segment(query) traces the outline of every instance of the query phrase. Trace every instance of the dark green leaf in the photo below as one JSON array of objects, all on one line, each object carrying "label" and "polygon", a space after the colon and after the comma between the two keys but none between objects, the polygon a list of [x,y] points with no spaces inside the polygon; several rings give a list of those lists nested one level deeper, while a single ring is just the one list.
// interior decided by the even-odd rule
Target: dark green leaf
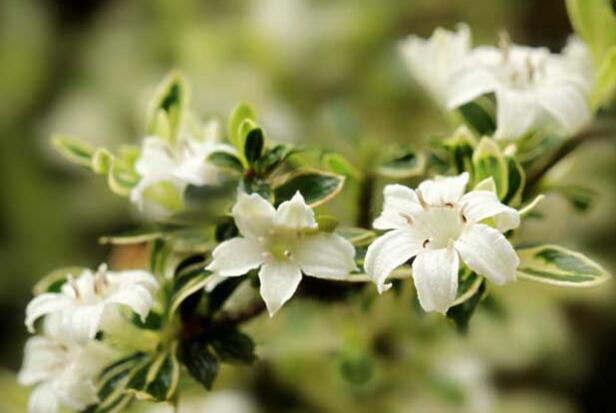
[{"label": "dark green leaf", "polygon": [[467,333],[469,323],[475,310],[485,294],[485,281],[482,281],[482,283],[474,294],[468,299],[462,303],[454,306],[449,309],[446,314],[455,324],[459,333]]},{"label": "dark green leaf", "polygon": [[341,191],[345,180],[343,176],[314,171],[302,171],[293,174],[282,184],[274,188],[275,204],[278,205],[283,202],[289,200],[299,191],[303,196],[306,203],[314,207],[322,204],[330,200]]},{"label": "dark green leaf", "polygon": [[475,182],[480,182],[487,178],[492,177],[494,181],[499,199],[503,199],[508,192],[509,171],[504,157],[497,143],[491,138],[483,137],[474,152],[472,160],[473,161]]},{"label": "dark green leaf", "polygon": [[390,159],[381,164],[378,169],[378,173],[384,176],[392,178],[401,179],[409,178],[420,175],[424,172],[425,164],[425,159],[424,155],[413,151],[405,151],[405,152],[397,154]]},{"label": "dark green leaf", "polygon": [[508,174],[508,188],[507,193],[503,200],[504,203],[509,205],[518,206],[521,202],[526,180],[524,170],[518,161],[512,156],[506,156],[505,159],[507,164]]},{"label": "dark green leaf", "polygon": [[219,363],[217,359],[208,348],[207,344],[202,342],[192,342],[185,345],[183,351],[183,361],[190,375],[203,385],[206,389],[211,390],[214,381],[218,373],[218,365]]},{"label": "dark green leaf", "polygon": [[258,128],[249,131],[246,137],[244,145],[244,152],[246,159],[250,164],[254,164],[261,156],[263,151],[264,145],[264,138],[262,129]]},{"label": "dark green leaf", "polygon": [[218,243],[222,242],[235,237],[239,235],[239,231],[234,221],[233,217],[226,217],[221,220],[216,227],[215,234],[215,238]]},{"label": "dark green leaf", "polygon": [[467,103],[458,108],[459,111],[465,120],[467,124],[481,136],[490,136],[496,131],[496,124],[494,114],[494,103],[492,99],[486,97],[482,97],[472,102]]},{"label": "dark green leaf", "polygon": [[217,331],[211,341],[211,345],[218,356],[223,362],[250,364],[256,359],[254,352],[255,347],[254,343],[250,337],[235,329],[222,329],[224,330]]},{"label": "dark green leaf", "polygon": [[210,154],[208,161],[213,164],[220,168],[234,171],[242,173],[244,168],[240,160],[236,156],[229,153],[221,151],[217,151]]},{"label": "dark green leaf", "polygon": [[259,174],[265,177],[270,174],[285,161],[287,160],[289,156],[296,152],[292,147],[285,145],[280,144],[275,146],[271,149],[266,151],[265,152],[258,161],[256,167],[255,167]]}]

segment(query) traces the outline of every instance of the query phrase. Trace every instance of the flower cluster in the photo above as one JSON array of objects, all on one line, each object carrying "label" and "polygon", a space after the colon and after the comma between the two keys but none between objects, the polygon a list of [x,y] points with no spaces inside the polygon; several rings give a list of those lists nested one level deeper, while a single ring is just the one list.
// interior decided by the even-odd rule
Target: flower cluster
[{"label": "flower cluster", "polygon": [[[418,150],[380,147],[366,165],[354,165],[340,154],[323,151],[313,158],[294,146],[273,142],[260,125],[253,107],[241,103],[229,114],[226,134],[215,121],[201,125],[187,109],[187,83],[177,71],[165,78],[151,105],[146,136],[141,146],[124,148],[116,153],[63,138],[54,142],[67,159],[106,177],[112,191],[128,198],[154,222],[145,230],[102,238],[117,247],[128,244],[147,245],[149,269],[111,272],[103,265],[95,272],[86,270],[47,280],[26,309],[26,328],[40,333],[28,341],[20,383],[36,386],[30,401],[30,413],[56,413],[60,405],[95,413],[117,411],[134,400],[168,401],[176,397],[181,370],[210,390],[221,362],[250,364],[255,358],[254,342],[239,330],[240,324],[266,309],[272,317],[298,292],[319,295],[323,283],[331,282],[344,289],[352,281],[356,287],[334,299],[344,300],[372,281],[378,293],[385,293],[397,279],[412,278],[417,302],[427,312],[441,313],[452,319],[460,330],[466,328],[475,309],[494,287],[520,278],[562,286],[589,286],[603,283],[610,275],[598,264],[579,253],[552,244],[523,247],[515,239],[522,220],[542,199],[540,182],[547,171],[561,159],[554,149],[588,125],[596,108],[588,102],[598,78],[583,41],[573,38],[562,54],[513,44],[503,35],[499,46],[472,47],[470,28],[461,24],[455,33],[438,28],[428,41],[411,35],[400,48],[413,75],[439,105],[460,115],[452,135]],[[349,180],[360,191],[359,202],[347,210],[343,204],[332,207],[344,220],[323,214],[320,207],[336,197]],[[370,226],[375,198],[382,193],[374,188],[382,188],[383,209]],[[304,276],[320,279],[305,288],[299,287]],[[586,205],[569,190],[565,195],[576,205]],[[359,211],[356,227],[346,217]]]},{"label": "flower cluster", "polygon": [[135,312],[144,321],[154,303],[154,296],[159,287],[156,279],[149,273],[139,270],[111,272],[104,263],[95,274],[86,268],[76,278],[69,274],[58,292],[45,292],[35,297],[27,307],[25,324],[30,332],[35,332],[35,322],[43,316],[42,334],[30,338],[26,344],[24,362],[18,378],[22,385],[37,385],[30,399],[29,409],[30,413],[56,413],[61,405],[78,411],[98,401],[94,381],[97,374],[116,357],[115,351],[103,341],[96,339],[98,333],[103,330],[107,319],[117,322],[116,313],[124,307]]}]

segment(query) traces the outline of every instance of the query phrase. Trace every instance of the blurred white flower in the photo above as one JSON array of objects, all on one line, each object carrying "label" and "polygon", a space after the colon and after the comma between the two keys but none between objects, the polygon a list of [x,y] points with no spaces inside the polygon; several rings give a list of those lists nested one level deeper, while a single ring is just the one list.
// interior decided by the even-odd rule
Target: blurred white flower
[{"label": "blurred white flower", "polygon": [[571,135],[583,128],[591,120],[591,113],[588,101],[589,81],[580,70],[573,70],[569,61],[562,55],[550,53],[547,49],[513,45],[504,40],[500,48],[488,46],[477,47],[468,54],[465,64],[453,75],[447,104],[450,109],[455,109],[483,95],[491,93],[495,95],[497,107],[495,137],[501,139],[517,139],[539,127],[549,124],[561,132]]},{"label": "blurred white flower", "polygon": [[[385,284],[386,278],[398,267],[414,257],[412,267],[413,277],[420,303],[425,311],[446,312],[455,300],[458,287],[459,258],[473,271],[497,284],[502,284],[515,278],[519,259],[513,248],[501,232],[516,228],[520,221],[518,212],[500,202],[492,190],[475,190],[464,194],[468,178],[468,172],[458,176],[423,181],[416,191],[401,185],[389,185],[385,187],[383,213],[374,221],[373,228],[390,231],[373,242],[368,249],[365,260],[365,270],[372,277],[380,293],[387,290],[392,284]],[[481,222],[493,217],[496,228]]]},{"label": "blurred white flower", "polygon": [[[136,170],[141,178],[139,182],[132,190],[130,197],[132,202],[136,204],[139,209],[155,217],[163,217],[173,212],[175,207],[181,204],[184,191],[189,184],[196,185],[215,185],[219,183],[219,169],[207,161],[210,154],[217,151],[221,151],[233,154],[235,150],[229,145],[220,143],[221,134],[218,122],[212,121],[205,125],[203,136],[199,139],[186,131],[182,133],[176,145],[171,145],[168,140],[155,136],[149,136],[144,139],[140,156],[135,165]],[[165,204],[159,197],[148,199],[148,189],[166,190],[172,190],[165,195],[169,198],[169,204]],[[156,188],[157,184],[167,184],[167,187]]]},{"label": "blurred white flower", "polygon": [[176,412],[172,406],[159,403],[146,410],[147,413],[242,413],[256,413],[259,411],[254,402],[251,398],[241,392],[229,390],[223,391],[215,391],[203,397],[192,397],[180,400],[179,407]]},{"label": "blurred white flower", "polygon": [[71,275],[59,293],[44,293],[35,297],[27,306],[25,323],[31,333],[34,329],[34,322],[41,317],[47,315],[57,315],[62,333],[67,339],[83,342],[94,338],[102,323],[105,311],[110,306],[125,305],[145,320],[154,302],[154,294],[158,289],[158,283],[152,274],[141,270],[133,270],[117,272],[108,271],[106,265],[102,264],[96,273],[86,269],[75,279]]},{"label": "blurred white flower", "polygon": [[302,277],[302,272],[307,275],[319,278],[340,280],[346,278],[349,273],[356,269],[354,261],[355,249],[351,243],[337,234],[320,232],[312,210],[305,202],[301,194],[297,192],[291,200],[284,202],[276,209],[267,201],[257,194],[239,193],[237,202],[231,211],[241,236],[222,242],[213,252],[213,260],[206,268],[215,273],[214,278],[219,280],[223,277],[241,276],[251,270],[259,267],[260,291],[271,317],[294,294]]},{"label": "blurred white flower", "polygon": [[443,107],[447,105],[450,86],[452,81],[451,76],[461,65],[471,46],[471,33],[469,27],[464,24],[459,24],[456,32],[448,31],[438,27],[429,39],[423,39],[413,35],[408,36],[400,45],[400,50],[409,69],[417,82],[426,89],[433,99]]},{"label": "blurred white flower", "polygon": [[50,317],[45,324],[45,335],[32,337],[26,342],[23,365],[17,377],[19,384],[26,386],[36,386],[30,396],[28,408],[30,413],[57,413],[62,405],[77,412],[97,401],[96,389],[93,380],[103,367],[112,360],[113,352],[101,343],[96,341],[91,341],[84,345],[67,340],[59,334],[58,327],[49,327],[58,321],[58,317]]}]

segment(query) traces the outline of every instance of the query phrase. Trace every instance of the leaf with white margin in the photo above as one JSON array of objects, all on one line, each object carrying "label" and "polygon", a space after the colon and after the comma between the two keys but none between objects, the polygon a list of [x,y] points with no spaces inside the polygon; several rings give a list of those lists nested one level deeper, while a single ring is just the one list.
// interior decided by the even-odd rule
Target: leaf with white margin
[{"label": "leaf with white margin", "polygon": [[555,285],[577,287],[588,287],[601,284],[610,278],[610,274],[597,263],[591,260],[582,254],[556,245],[543,245],[529,248],[519,248],[517,251],[521,261],[517,271],[518,277]]},{"label": "leaf with white margin", "polygon": [[497,190],[498,198],[502,200],[508,194],[508,184],[509,176],[507,163],[497,143],[491,138],[484,137],[474,151],[472,161],[473,161],[475,180],[480,181],[489,177],[493,177]]}]

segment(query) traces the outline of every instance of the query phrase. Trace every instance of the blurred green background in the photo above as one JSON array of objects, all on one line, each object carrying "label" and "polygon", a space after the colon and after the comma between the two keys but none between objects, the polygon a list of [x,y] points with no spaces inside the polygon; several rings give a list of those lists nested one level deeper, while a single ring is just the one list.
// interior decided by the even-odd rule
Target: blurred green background
[{"label": "blurred green background", "polygon": [[[109,249],[96,243],[99,236],[134,227],[140,220],[125,200],[108,193],[103,181],[62,161],[50,148],[49,137],[55,132],[71,134],[98,145],[113,147],[122,142],[139,142],[143,133],[146,101],[157,83],[171,68],[181,68],[193,87],[192,106],[201,115],[223,117],[239,100],[252,103],[273,140],[313,144],[341,151],[358,165],[371,161],[372,150],[383,144],[415,144],[451,130],[451,125],[410,78],[395,47],[406,34],[429,35],[435,27],[466,21],[473,28],[475,43],[494,43],[499,31],[506,28],[515,42],[561,49],[571,31],[563,0],[209,0],[143,0],[131,1],[109,0],[1,0],[0,5],[0,227],[0,412],[23,412],[27,390],[16,388],[12,374],[20,365],[25,333],[22,316],[34,282],[54,268],[73,264],[94,267],[109,256]],[[616,403],[610,393],[616,373],[616,308],[613,282],[595,290],[569,291],[522,282],[495,291],[494,299],[480,310],[467,337],[460,337],[443,319],[422,316],[412,308],[411,290],[385,296],[367,310],[374,291],[349,306],[324,306],[309,302],[294,302],[273,321],[258,319],[250,325],[264,360],[251,370],[226,369],[213,394],[229,387],[255,405],[246,411],[275,412],[576,412],[615,412]],[[566,246],[583,249],[610,269],[616,268],[616,215],[616,148],[613,142],[600,142],[585,146],[557,172],[559,177],[588,185],[601,194],[593,210],[578,216],[564,200],[551,196],[542,208],[544,219],[524,232],[525,239],[555,240]],[[223,411],[219,408],[195,407],[195,411]]]}]

